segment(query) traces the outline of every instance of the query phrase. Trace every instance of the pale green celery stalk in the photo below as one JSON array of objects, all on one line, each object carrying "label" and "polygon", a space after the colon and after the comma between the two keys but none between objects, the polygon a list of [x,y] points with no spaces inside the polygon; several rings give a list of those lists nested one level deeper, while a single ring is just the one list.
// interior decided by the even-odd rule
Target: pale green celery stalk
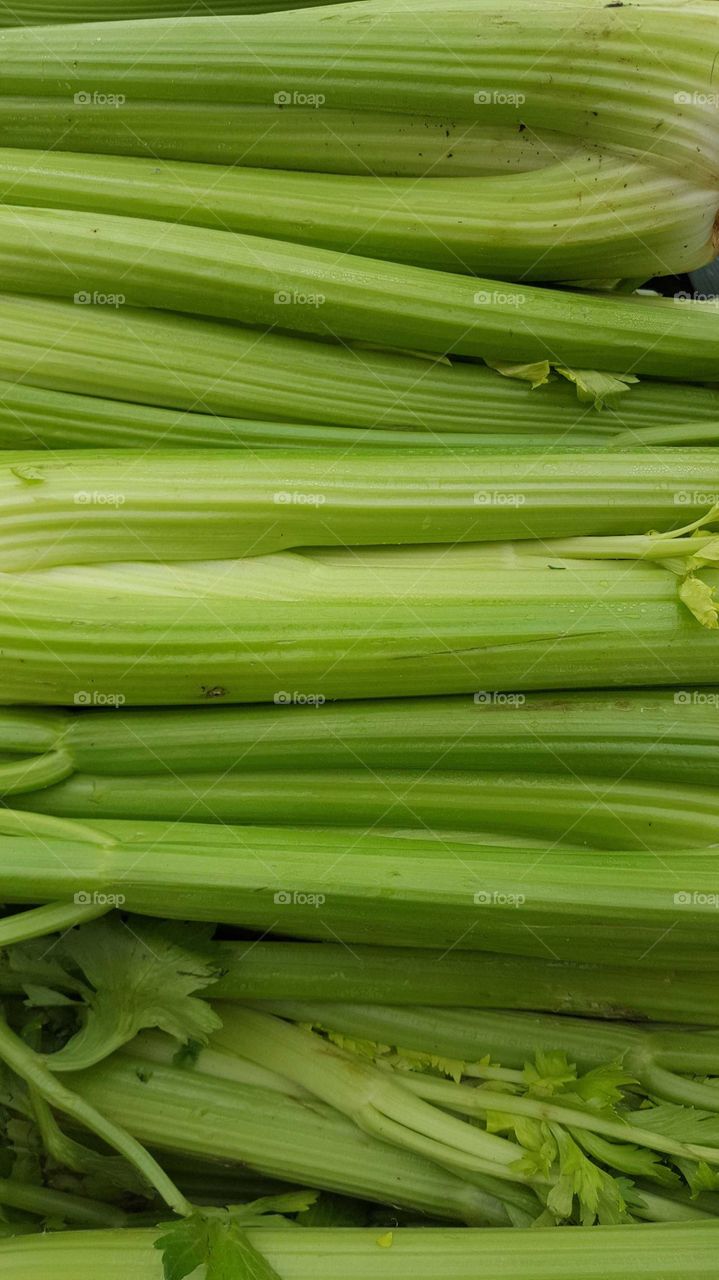
[{"label": "pale green celery stalk", "polygon": [[310,772],[297,768],[259,773],[201,773],[114,777],[81,773],[57,785],[11,797],[14,808],[63,817],[174,820],[204,823],[268,823],[291,826],[355,826],[472,832],[476,838],[506,836],[519,840],[525,837],[596,849],[670,849],[719,845],[719,798],[715,789],[581,776],[565,778],[552,774],[453,773],[440,768],[427,771],[359,769]]},{"label": "pale green celery stalk", "polygon": [[222,943],[223,977],[209,990],[213,997],[225,1000],[257,1001],[268,1000],[361,1001],[381,1005],[424,1005],[527,1010],[606,1019],[719,1024],[719,998],[716,972],[659,971],[651,981],[637,967],[619,968],[607,964],[601,955],[595,965],[568,964],[557,960],[473,953],[456,949],[444,955],[437,951],[355,946],[350,951],[339,943],[279,942]]},{"label": "pale green celery stalk", "polygon": [[311,1032],[255,1009],[222,1005],[223,1027],[212,1035],[212,1044],[283,1076],[348,1117],[361,1131],[426,1156],[447,1167],[478,1172],[522,1183],[530,1180],[516,1168],[524,1153],[519,1144],[456,1119],[414,1095],[370,1063],[335,1046]]},{"label": "pale green celery stalk", "polygon": [[33,1184],[26,1184],[14,1179],[0,1179],[0,1204],[45,1218],[65,1220],[72,1223],[80,1223],[87,1227],[124,1227],[127,1222],[127,1215],[121,1210],[99,1200],[92,1200]]},{"label": "pale green celery stalk", "polygon": [[[656,382],[632,387],[617,406],[599,414],[577,400],[575,390],[563,379],[533,391],[528,383],[505,377],[481,365],[439,363],[396,352],[362,349],[240,328],[166,313],[0,294],[0,375],[8,382],[223,416],[279,421],[446,432],[548,434],[555,440],[576,427],[610,439],[620,430],[692,420],[716,420],[719,416],[719,392],[702,387]],[[24,403],[9,402],[23,417]]]},{"label": "pale green celery stalk", "polygon": [[175,1213],[185,1216],[191,1213],[191,1206],[154,1159],[123,1126],[114,1123],[75,1092],[61,1084],[44,1064],[41,1058],[10,1029],[4,1017],[0,1014],[0,1059],[47,1103],[99,1137],[127,1160],[156,1191]]},{"label": "pale green celery stalk", "polygon": [[201,9],[191,0],[115,0],[110,11],[103,0],[3,0],[0,4],[0,27],[21,27],[71,23],[86,23],[107,20],[147,19],[177,16],[241,14],[255,14],[332,3],[337,0],[203,0]]},{"label": "pale green celery stalk", "polygon": [[[39,815],[21,814],[22,822],[0,837],[3,897],[7,903],[72,900],[76,894],[105,896],[138,914],[226,923],[266,933],[292,934],[296,938],[418,947],[453,948],[594,963],[632,964],[639,960],[649,968],[716,971],[718,960],[714,915],[707,905],[716,889],[714,850],[608,852],[482,841],[467,837],[343,828],[236,827],[189,823],[98,821],[83,840],[81,829],[55,818],[56,832],[33,831]],[[0,829],[13,814],[0,811]],[[89,839],[95,832],[105,838],[104,846]]]},{"label": "pale green celery stalk", "polygon": [[[365,1058],[330,1043],[313,1032],[247,1007],[221,1005],[222,1027],[212,1035],[212,1043],[281,1074],[350,1117],[360,1129],[381,1136],[383,1121],[391,1121],[390,1140],[410,1147],[419,1135],[437,1147],[436,1160],[452,1162],[455,1153],[477,1160],[483,1172],[486,1161],[492,1161],[496,1175],[525,1182],[516,1165],[518,1144],[442,1113],[447,1111],[478,1118],[497,1111],[590,1130],[615,1140],[632,1142],[687,1160],[719,1161],[719,1150],[687,1143],[622,1122],[610,1121],[554,1099],[527,1098],[492,1090],[490,1085],[477,1089],[417,1074],[381,1070]],[[410,1105],[403,1093],[415,1100]]]},{"label": "pale green celery stalk", "polygon": [[3,200],[15,206],[38,206],[134,216],[265,236],[446,271],[527,280],[579,279],[606,271],[607,259],[617,275],[645,277],[699,267],[714,256],[713,236],[719,193],[642,163],[594,151],[579,150],[534,173],[477,178],[386,179],[380,183],[374,174],[354,177],[233,167],[217,172],[214,166],[92,155],[5,149],[0,150],[0,188]]},{"label": "pale green celery stalk", "polygon": [[69,711],[0,707],[0,750],[9,757],[0,774],[4,794],[37,786],[33,766],[49,754],[53,763],[60,755],[67,763],[67,771],[112,776],[181,775],[202,770],[219,774],[293,769],[326,770],[366,767],[373,770],[412,768],[502,772],[555,773],[571,778],[584,774],[715,788],[719,783],[719,760],[716,749],[718,687],[689,691],[647,690],[529,693],[520,698],[489,696],[386,700],[362,702],[152,710],[76,709]]},{"label": "pale green celery stalk", "polygon": [[[40,45],[32,29],[4,31],[0,37],[4,94],[62,96],[66,101],[78,92],[111,92],[130,100],[141,98],[271,104],[276,94],[309,95],[321,115],[322,108],[443,114],[554,129],[581,137],[587,142],[626,147],[680,169],[717,175],[718,158],[715,99],[704,91],[713,83],[716,12],[712,0],[694,0],[677,11],[674,0],[645,0],[629,6],[607,7],[606,0],[562,0],[540,9],[528,0],[513,4],[511,23],[499,0],[454,0],[450,8],[439,0],[419,0],[409,8],[403,0],[369,0],[359,8],[351,4],[279,14],[257,17],[174,19],[113,25],[111,40],[101,25],[57,28],[50,45]],[[147,58],[147,41],[152,38],[153,57]]]},{"label": "pale green celery stalk", "polygon": [[[396,1229],[380,1248],[378,1229],[304,1229],[300,1232],[266,1228],[250,1230],[249,1238],[283,1280],[415,1280],[475,1280],[479,1274],[497,1280],[555,1280],[626,1280],[629,1264],[633,1280],[707,1280],[715,1280],[719,1223],[709,1221],[563,1229]],[[129,1229],[120,1231],[83,1231],[0,1241],[0,1259],[4,1280],[44,1280],[50,1273],[55,1280],[125,1280],[129,1274],[139,1280],[162,1280],[162,1260],[155,1246],[157,1231]]]},{"label": "pale green celery stalk", "polygon": [[[88,449],[108,446],[141,447],[160,445],[163,449],[177,447],[228,448],[245,451],[315,446],[385,449],[428,444],[438,437],[444,446],[545,446],[556,443],[540,422],[537,433],[521,433],[518,415],[516,428],[508,423],[505,431],[492,436],[488,423],[477,422],[477,433],[442,431],[441,438],[434,435],[442,423],[415,430],[342,426],[252,420],[135,403],[89,395],[82,395],[0,380],[0,449]],[[593,417],[572,428],[572,445],[589,445],[611,439],[612,425]],[[567,429],[560,428],[555,441],[561,448]]]},{"label": "pale green celery stalk", "polygon": [[[547,688],[666,685],[694,688],[715,679],[719,636],[698,622],[677,596],[675,576],[659,565],[613,561],[583,561],[526,555],[513,544],[468,544],[458,546],[285,553],[232,561],[68,567],[0,576],[0,647],[3,657],[2,702],[65,705],[139,705],[310,700]],[[711,569],[702,575],[708,586],[718,580]]]},{"label": "pale green celery stalk", "polygon": [[528,1013],[430,1008],[393,1008],[312,1001],[272,1001],[261,1005],[270,1012],[304,1023],[314,1023],[348,1036],[472,1063],[489,1054],[493,1062],[520,1069],[538,1053],[560,1050],[582,1070],[591,1070],[612,1061],[619,1062],[651,1094],[674,1103],[715,1111],[719,1110],[719,1090],[687,1077],[719,1071],[719,1034],[715,1031],[687,1031],[679,1028],[645,1029],[618,1022],[613,1023]]},{"label": "pale green celery stalk", "polygon": [[472,177],[533,171],[575,152],[578,140],[556,132],[528,130],[521,123],[498,126],[475,119],[335,109],[295,105],[289,110],[282,103],[246,104],[129,99],[119,111],[116,99],[94,94],[92,104],[69,97],[42,97],[34,95],[23,97],[0,95],[0,131],[4,145],[48,149],[61,146],[64,152],[124,155],[205,163],[380,177]]},{"label": "pale green celery stalk", "polygon": [[37,908],[0,919],[0,947],[6,947],[57,932],[61,932],[90,920],[96,919],[106,914],[112,908],[97,903],[83,904],[61,902]]},{"label": "pale green celery stalk", "polygon": [[[329,1107],[316,1103],[308,1104],[271,1088],[229,1080],[187,1068],[177,1068],[123,1053],[70,1077],[73,1087],[88,1104],[102,1106],[105,1116],[118,1118],[141,1141],[153,1147],[241,1165],[297,1185],[310,1186],[418,1210],[451,1221],[495,1225],[508,1221],[503,1201],[457,1177],[419,1155],[399,1150],[359,1132],[354,1124]],[[515,1190],[506,1189],[511,1202]]]},{"label": "pale green celery stalk", "polygon": [[[247,457],[234,450],[126,450],[68,451],[53,457],[37,452],[12,452],[0,459],[0,572],[117,561],[225,560],[307,547],[499,541],[538,538],[538,554],[546,555],[544,539],[575,538],[550,549],[566,555],[614,556],[626,540],[629,556],[639,558],[659,542],[645,537],[646,529],[676,529],[680,500],[682,522],[706,516],[707,494],[719,493],[719,464],[712,450],[666,450],[659,466],[651,452],[566,451],[559,453],[455,449],[406,447],[366,457],[344,449],[322,449],[308,455],[298,449]],[[576,535],[623,535],[585,539]],[[676,555],[682,544],[671,542]]]},{"label": "pale green celery stalk", "polygon": [[711,304],[676,305],[672,299],[561,291],[475,278],[353,255],[256,236],[104,214],[5,205],[0,207],[0,268],[4,287],[22,293],[44,293],[80,303],[103,297],[119,310],[125,304],[243,322],[261,329],[277,327],[322,338],[369,342],[435,354],[524,363],[546,359],[548,351],[557,364],[621,373],[646,374],[704,382],[719,379],[719,313]]},{"label": "pale green celery stalk", "polygon": [[714,445],[719,442],[719,423],[707,421],[705,423],[691,422],[672,426],[664,424],[652,427],[641,427],[618,433],[609,444],[613,447],[623,448],[640,445],[651,446],[703,446]]}]

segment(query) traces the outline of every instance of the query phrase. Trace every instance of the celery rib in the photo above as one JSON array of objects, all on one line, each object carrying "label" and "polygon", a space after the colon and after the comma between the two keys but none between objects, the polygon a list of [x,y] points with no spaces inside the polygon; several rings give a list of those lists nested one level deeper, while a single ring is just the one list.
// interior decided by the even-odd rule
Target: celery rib
[{"label": "celery rib", "polygon": [[[708,495],[719,491],[719,468],[711,450],[666,450],[659,475],[653,454],[637,452],[556,451],[549,458],[530,453],[408,448],[367,457],[324,449],[306,456],[299,449],[248,458],[233,451],[184,450],[145,452],[120,450],[68,451],[54,458],[28,451],[0,457],[0,569],[4,572],[100,562],[220,560],[268,554],[303,547],[499,541],[509,539],[575,539],[550,549],[568,557],[614,555],[624,539],[582,538],[576,535],[644,535],[648,528],[670,531],[678,522],[678,499],[683,520],[705,516]],[[628,539],[629,557],[639,559],[645,542],[656,548],[657,542],[641,537]],[[537,544],[541,555],[549,549],[543,540]]]},{"label": "celery rib", "polygon": [[[4,93],[72,97],[77,91],[122,92],[126,98],[270,104],[278,93],[320,95],[333,108],[400,111],[477,118],[486,117],[488,94],[494,124],[516,123],[573,133],[592,143],[621,146],[690,172],[717,173],[716,108],[710,95],[686,101],[676,94],[713,84],[716,12],[710,0],[681,5],[647,2],[608,8],[604,0],[566,0],[538,9],[535,3],[514,3],[511,23],[498,0],[453,0],[451,7],[429,0],[412,5],[367,0],[359,10],[350,4],[331,7],[329,19],[321,7],[256,17],[173,19],[115,24],[110,42],[102,25],[56,27],[51,48],[40,47],[32,29],[0,32]],[[151,32],[153,57],[145,56]]]},{"label": "celery rib", "polygon": [[262,329],[278,326],[315,337],[363,341],[441,355],[452,354],[490,360],[523,362],[546,359],[548,349],[556,362],[578,368],[710,382],[719,378],[717,309],[700,304],[676,306],[671,299],[627,297],[597,293],[572,293],[463,276],[353,255],[337,256],[335,251],[253,236],[137,218],[0,205],[0,262],[4,287],[28,294],[40,292],[65,299],[114,298],[129,304],[242,322]]},{"label": "celery rib", "polygon": [[221,170],[190,164],[160,164],[152,160],[5,149],[0,152],[0,175],[12,205],[75,210],[191,224],[217,230],[241,232],[457,273],[542,281],[601,275],[609,259],[613,273],[628,277],[650,276],[700,267],[713,256],[713,232],[719,193],[635,161],[581,150],[534,173],[488,178],[378,179],[238,168]]},{"label": "celery rib", "polygon": [[715,923],[709,902],[715,890],[715,853],[712,849],[605,851],[536,848],[438,836],[344,828],[317,829],[101,820],[95,830],[107,840],[104,847],[55,819],[57,830],[39,840],[31,833],[2,835],[3,895],[7,902],[68,901],[79,893],[105,903],[121,901],[127,910],[145,914],[229,923],[262,932],[291,933],[297,938],[418,947],[450,947],[596,963],[610,955],[617,966],[640,961],[651,967],[717,970]]}]

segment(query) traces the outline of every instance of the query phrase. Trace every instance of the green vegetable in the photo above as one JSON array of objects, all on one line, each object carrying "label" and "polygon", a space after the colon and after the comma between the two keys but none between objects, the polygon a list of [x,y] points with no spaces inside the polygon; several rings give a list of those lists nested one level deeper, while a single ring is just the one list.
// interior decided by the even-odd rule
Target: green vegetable
[{"label": "green vegetable", "polygon": [[719,315],[711,304],[676,305],[673,300],[597,293],[571,293],[518,284],[503,288],[497,280],[472,278],[349,254],[338,261],[335,251],[255,236],[111,215],[0,205],[0,264],[4,288],[24,293],[43,293],[81,302],[96,296],[140,306],[239,321],[262,328],[278,326],[305,334],[386,345],[438,355],[453,354],[493,360],[531,361],[546,357],[548,347],[559,365],[707,382],[719,378]]},{"label": "green vegetable", "polygon": [[154,160],[7,149],[0,151],[0,175],[11,204],[124,215],[254,234],[447,271],[523,280],[579,279],[605,270],[608,258],[618,275],[643,277],[700,266],[713,257],[713,229],[719,198],[714,185],[706,189],[637,161],[581,149],[531,173],[475,178],[386,179],[380,183],[374,174],[352,177],[234,167],[220,170],[203,165],[158,163]]},{"label": "green vegetable", "polygon": [[[610,439],[620,429],[684,422],[719,420],[719,392],[702,387],[657,383],[641,384],[622,397],[621,417],[612,410],[590,417],[570,386],[555,382],[535,392],[480,365],[431,363],[405,354],[314,342],[275,333],[262,334],[187,317],[99,305],[82,305],[6,294],[0,296],[0,374],[4,379],[59,391],[95,395],[216,415],[281,421],[436,432],[502,433],[507,444],[509,433],[537,434],[539,445],[551,438],[565,446],[570,427]],[[68,412],[85,427],[95,405],[61,404],[35,392],[14,391],[0,422],[15,424],[38,405],[45,425],[50,414]],[[134,428],[142,409],[124,408]],[[103,428],[109,409],[105,400],[98,425]],[[104,433],[93,440],[96,446],[106,442]],[[170,425],[162,418],[162,439]]]},{"label": "green vegetable", "polygon": [[[669,684],[694,687],[715,680],[718,636],[698,622],[678,596],[674,575],[658,564],[576,560],[552,552],[550,545],[519,544],[282,553],[236,561],[70,567],[0,575],[0,645],[3,655],[2,699],[8,703],[135,705],[253,701],[301,702],[335,698],[453,693],[467,691]],[[714,569],[703,574],[707,594],[718,577]]]},{"label": "green vegetable", "polygon": [[[666,451],[660,475],[651,453],[568,451],[550,455],[438,449],[405,449],[366,458],[338,450],[304,454],[299,450],[247,458],[234,451],[138,451],[112,450],[69,452],[50,459],[38,452],[11,453],[0,461],[0,568],[3,572],[96,562],[220,560],[259,555],[306,546],[359,546],[368,544],[443,543],[608,534],[642,534],[649,528],[672,530],[680,511],[690,518],[705,516],[708,495],[719,494],[719,467],[712,450]],[[595,543],[567,543],[566,555],[593,553]],[[642,539],[628,541],[627,555],[645,555]],[[598,539],[597,551],[618,546],[624,556],[624,541]],[[684,541],[672,541],[663,556],[674,556],[684,549]],[[713,537],[706,535],[686,545],[699,552]],[[665,545],[658,538],[649,548]]]},{"label": "green vegetable", "polygon": [[[197,11],[192,0],[116,0],[110,13],[102,0],[12,0],[4,0],[0,5],[0,27],[20,27],[61,23],[86,23],[106,20],[145,19],[169,16],[193,16]],[[203,0],[202,14],[249,14],[305,7],[321,3],[332,3],[334,0]]]},{"label": "green vegetable", "polygon": [[[148,26],[135,20],[113,26],[57,27],[50,45],[40,45],[33,31],[11,30],[0,34],[4,94],[72,97],[77,92],[122,93],[125,98],[269,104],[281,93],[290,111],[297,95],[310,95],[307,105],[363,111],[386,110],[490,120],[495,125],[521,122],[530,127],[556,129],[594,143],[631,149],[668,166],[717,176],[716,107],[710,95],[691,97],[691,87],[712,85],[716,13],[710,0],[694,0],[679,11],[665,0],[607,7],[606,0],[561,0],[540,10],[529,0],[514,3],[511,24],[498,0],[454,0],[450,9],[436,0],[418,0],[410,7],[396,0],[369,0],[358,9],[349,4],[263,17],[168,19]],[[153,39],[151,60],[146,56],[150,29]]]},{"label": "green vegetable", "polygon": [[0,752],[7,758],[0,771],[0,785],[5,795],[49,785],[77,772],[111,777],[160,775],[169,778],[205,771],[220,776],[293,769],[332,771],[364,767],[378,772],[396,769],[432,770],[439,768],[476,772],[579,775],[707,787],[719,785],[719,761],[715,747],[719,688],[710,686],[695,690],[572,692],[420,699],[401,698],[366,702],[141,710],[0,708]]},{"label": "green vegetable", "polygon": [[343,828],[324,829],[214,826],[210,824],[104,821],[86,829],[53,818],[54,832],[44,832],[39,815],[0,813],[3,873],[3,896],[7,902],[83,900],[99,901],[144,914],[236,924],[251,929],[303,937],[400,946],[452,947],[595,963],[610,956],[617,965],[641,961],[656,968],[717,969],[714,931],[715,855],[712,849],[653,852],[652,848],[625,852],[594,851],[506,841],[502,844],[467,837]]},{"label": "green vegetable", "polygon": [[[718,1224],[704,1222],[602,1228],[600,1249],[596,1247],[595,1229],[539,1231],[397,1229],[387,1241],[378,1229],[305,1229],[301,1233],[262,1227],[248,1233],[254,1246],[261,1250],[282,1280],[334,1280],[338,1275],[357,1280],[476,1280],[478,1266],[498,1280],[555,1280],[561,1266],[567,1276],[582,1276],[582,1280],[627,1280],[627,1249],[631,1248],[631,1272],[635,1280],[656,1280],[659,1267],[664,1280],[715,1280]],[[121,1233],[109,1231],[74,1232],[0,1242],[0,1259],[6,1280],[41,1280],[51,1269],[54,1280],[125,1280],[129,1273],[138,1280],[162,1280],[162,1264],[155,1247],[156,1231],[127,1230]]]}]

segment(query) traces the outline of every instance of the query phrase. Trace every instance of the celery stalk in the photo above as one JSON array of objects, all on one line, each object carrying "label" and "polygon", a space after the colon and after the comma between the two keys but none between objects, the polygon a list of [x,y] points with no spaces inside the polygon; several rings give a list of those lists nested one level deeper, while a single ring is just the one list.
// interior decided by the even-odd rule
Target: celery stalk
[{"label": "celery stalk", "polygon": [[[346,1280],[475,1280],[479,1273],[499,1280],[578,1280],[626,1280],[629,1259],[634,1280],[684,1280],[714,1280],[719,1229],[715,1221],[594,1228],[502,1230],[396,1229],[388,1240],[376,1229],[304,1229],[300,1232],[263,1228],[248,1232],[253,1245],[263,1253],[282,1280],[333,1280],[340,1275]],[[155,1247],[157,1232],[148,1230],[74,1232],[0,1241],[0,1260],[6,1280],[43,1280],[51,1272],[54,1280],[125,1280],[130,1274],[138,1280],[162,1280],[162,1261]]]},{"label": "celery stalk", "polygon": [[438,355],[452,354],[499,361],[529,362],[546,359],[548,350],[556,363],[587,369],[704,381],[719,379],[719,318],[711,305],[676,305],[672,299],[627,297],[605,293],[571,293],[524,285],[501,287],[501,283],[347,254],[338,261],[335,251],[261,237],[114,215],[0,205],[0,267],[4,287],[23,293],[42,293],[82,302],[97,296],[127,304],[239,321],[262,328],[280,327],[305,334],[387,345]]},{"label": "celery stalk", "polygon": [[468,118],[440,118],[397,113],[294,106],[290,112],[275,102],[253,105],[132,99],[124,102],[120,113],[115,100],[94,94],[91,111],[86,101],[69,98],[0,96],[0,130],[5,146],[49,148],[61,141],[63,151],[173,159],[212,165],[226,164],[275,169],[385,177],[471,177],[530,172],[575,152],[577,140],[552,131],[527,130],[520,124],[495,126]]},{"label": "celery stalk", "polygon": [[449,947],[600,963],[609,956],[618,965],[640,961],[651,967],[716,970],[717,952],[711,897],[715,892],[715,854],[711,849],[656,853],[651,849],[611,852],[492,843],[454,836],[341,828],[316,829],[102,820],[86,830],[55,818],[52,832],[42,827],[38,814],[0,813],[3,896],[6,902],[90,901],[123,905],[136,913],[228,923],[263,932],[288,933],[300,938],[419,947]]},{"label": "celery stalk", "polygon": [[591,1017],[665,1022],[678,1021],[709,1025],[719,1022],[716,973],[699,971],[658,973],[652,982],[637,968],[605,967],[603,956],[597,965],[571,965],[547,958],[528,961],[516,957],[453,951],[444,955],[428,950],[406,950],[353,945],[350,950],[338,943],[263,942],[223,943],[222,959],[226,972],[210,990],[214,998],[248,1001],[266,1000],[361,1001],[372,1004],[454,1006],[534,1010]]},{"label": "celery stalk", "polygon": [[78,774],[68,781],[15,796],[11,802],[18,809],[64,817],[173,820],[203,823],[268,823],[285,826],[348,826],[472,832],[475,838],[506,836],[515,839],[543,840],[592,849],[668,849],[716,846],[719,841],[719,801],[715,789],[579,776],[561,778],[554,774],[453,773],[440,768],[427,771],[359,769],[310,772],[297,768],[263,773],[157,775],[122,777]]},{"label": "celery stalk", "polygon": [[[711,94],[700,93],[713,83],[716,12],[712,0],[694,0],[677,11],[673,0],[642,0],[631,5],[607,6],[606,0],[561,0],[539,9],[529,0],[515,0],[510,23],[499,0],[416,0],[410,9],[403,0],[368,0],[359,7],[349,4],[255,17],[175,19],[114,24],[110,36],[103,24],[56,28],[51,45],[40,45],[32,29],[0,32],[3,93],[71,97],[78,92],[120,93],[127,99],[159,99],[270,104],[277,95],[309,95],[318,107],[398,111],[491,119],[494,124],[518,123],[575,134],[588,142],[629,148],[677,168],[717,175],[716,107]],[[152,39],[152,58],[147,57],[148,39]]]},{"label": "celery stalk", "polygon": [[[0,575],[0,646],[3,656],[2,701],[63,705],[155,705],[252,701],[317,702],[325,699],[451,693],[481,690],[653,685],[696,686],[716,679],[717,634],[698,623],[678,597],[674,575],[656,564],[581,560],[526,554],[514,544],[468,544],[464,546],[285,553],[231,561],[69,567]],[[704,572],[708,587],[718,578],[715,569]]]},{"label": "celery stalk", "polygon": [[[84,23],[108,20],[144,19],[177,16],[192,16],[198,12],[193,0],[114,0],[111,12],[101,0],[29,0],[3,0],[0,4],[0,27],[23,27],[27,26],[72,23]],[[330,3],[335,0],[203,0],[201,15],[246,14],[263,13]]]},{"label": "celery stalk", "polygon": [[135,1137],[155,1148],[240,1164],[262,1173],[289,1181],[415,1209],[444,1219],[477,1224],[507,1222],[505,1206],[493,1196],[412,1153],[399,1151],[358,1132],[352,1123],[327,1106],[311,1105],[266,1087],[225,1080],[199,1071],[168,1066],[123,1052],[96,1066],[68,1077],[85,1104],[98,1105],[109,1118],[120,1117]]},{"label": "celery stalk", "polygon": [[0,707],[0,751],[28,766],[36,756],[61,752],[70,760],[69,770],[108,776],[158,775],[283,770],[301,765],[306,770],[433,768],[492,772],[513,770],[573,777],[581,774],[712,787],[719,785],[719,762],[716,751],[718,688],[708,687],[694,692],[652,691],[529,693],[522,699],[504,697],[407,699],[310,705],[192,708],[157,710],[81,709],[72,712]]},{"label": "celery stalk", "polygon": [[[436,363],[395,352],[352,348],[271,333],[266,334],[167,313],[73,303],[5,294],[0,296],[0,377],[35,387],[223,416],[278,421],[445,432],[537,433],[539,444],[550,435],[555,441],[576,427],[610,439],[617,431],[647,426],[719,419],[719,392],[703,387],[653,383],[635,385],[618,406],[597,414],[578,402],[573,388],[563,380],[533,391],[528,383],[506,378],[481,365]],[[67,412],[86,423],[94,404],[77,405],[77,397]],[[25,397],[8,401],[13,422],[26,413]],[[65,409],[60,404],[39,400],[43,419]],[[108,419],[105,403],[99,426]],[[132,421],[143,410],[131,407]]]},{"label": "celery stalk", "polygon": [[353,177],[240,168],[222,170],[194,164],[159,164],[155,160],[0,149],[0,174],[6,199],[16,206],[36,206],[125,215],[259,235],[452,272],[541,281],[601,275],[609,258],[612,272],[625,277],[646,277],[696,268],[713,258],[713,231],[719,197],[713,185],[707,189],[634,160],[580,150],[536,172],[491,178],[376,179],[374,175]]},{"label": "celery stalk", "polygon": [[[162,561],[218,560],[260,555],[302,547],[478,542],[520,539],[575,538],[551,549],[570,557],[585,556],[585,540],[574,535],[644,535],[648,528],[668,531],[677,526],[679,508],[683,522],[706,515],[707,496],[719,490],[719,467],[711,450],[666,450],[659,473],[652,453],[579,451],[545,454],[406,448],[369,457],[323,449],[309,455],[298,450],[246,458],[233,451],[178,450],[153,452],[118,450],[70,451],[53,458],[34,452],[11,453],[0,459],[0,572],[115,561]],[[588,538],[591,554],[615,553],[615,540]]]}]

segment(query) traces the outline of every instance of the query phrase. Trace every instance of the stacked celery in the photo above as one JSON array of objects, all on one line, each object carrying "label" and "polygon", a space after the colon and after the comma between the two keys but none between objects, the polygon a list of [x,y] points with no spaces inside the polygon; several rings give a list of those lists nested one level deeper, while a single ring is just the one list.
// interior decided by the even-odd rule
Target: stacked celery
[{"label": "stacked celery", "polygon": [[657,296],[649,281],[702,267],[716,254],[719,179],[715,1],[516,0],[203,1],[18,0],[0,7],[0,1266],[7,1279],[330,1280],[520,1280],[700,1280],[715,1275],[719,1217],[719,751],[719,311],[713,299]]}]

